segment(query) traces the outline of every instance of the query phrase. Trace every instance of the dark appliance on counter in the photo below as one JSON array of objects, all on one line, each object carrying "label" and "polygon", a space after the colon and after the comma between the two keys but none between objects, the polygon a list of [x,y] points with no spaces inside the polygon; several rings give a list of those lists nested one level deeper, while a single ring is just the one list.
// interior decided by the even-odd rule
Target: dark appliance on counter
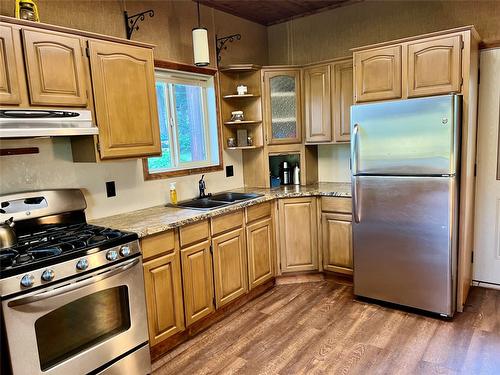
[{"label": "dark appliance on counter", "polygon": [[55,375],[64,374],[148,374],[151,370],[141,254],[137,234],[87,224],[85,214],[86,202],[81,191],[76,188],[19,193],[0,197],[0,222],[14,218],[18,243],[0,250],[0,289],[2,320],[2,373]]}]

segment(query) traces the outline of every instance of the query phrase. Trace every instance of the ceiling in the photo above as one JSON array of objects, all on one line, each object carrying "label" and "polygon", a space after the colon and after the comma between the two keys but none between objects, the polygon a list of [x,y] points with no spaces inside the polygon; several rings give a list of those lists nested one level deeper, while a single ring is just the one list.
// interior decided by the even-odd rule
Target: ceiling
[{"label": "ceiling", "polygon": [[206,6],[255,22],[267,26],[290,20],[296,18],[338,7],[364,0],[192,0]]}]

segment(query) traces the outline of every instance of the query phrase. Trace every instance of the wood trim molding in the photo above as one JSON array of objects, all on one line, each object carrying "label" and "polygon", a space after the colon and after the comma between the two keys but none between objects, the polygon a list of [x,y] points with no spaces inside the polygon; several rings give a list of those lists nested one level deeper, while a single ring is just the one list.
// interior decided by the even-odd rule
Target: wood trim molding
[{"label": "wood trim molding", "polygon": [[200,67],[182,63],[178,62],[162,60],[155,59],[154,64],[155,68],[175,70],[179,71],[195,73],[207,75],[215,76],[218,70],[213,68],[207,67]]},{"label": "wood trim molding", "polygon": [[213,172],[223,170],[222,160],[220,160],[219,164],[212,166],[188,169],[176,170],[158,173],[150,173],[148,167],[147,158],[142,159],[143,165],[143,172],[144,180],[155,180],[176,177],[205,173]]},{"label": "wood trim molding", "polygon": [[496,48],[500,48],[500,40],[493,40],[495,41],[484,42],[480,42],[479,44],[479,48],[480,50],[485,49]]}]

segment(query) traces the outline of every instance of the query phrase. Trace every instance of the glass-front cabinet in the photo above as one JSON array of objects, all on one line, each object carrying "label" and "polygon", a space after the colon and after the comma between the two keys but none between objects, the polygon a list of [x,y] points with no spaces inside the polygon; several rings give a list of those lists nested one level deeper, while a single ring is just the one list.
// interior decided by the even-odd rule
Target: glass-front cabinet
[{"label": "glass-front cabinet", "polygon": [[271,69],[267,70],[263,70],[265,119],[266,125],[266,139],[268,144],[280,144],[301,143],[302,139],[302,127],[300,105],[300,69]]}]

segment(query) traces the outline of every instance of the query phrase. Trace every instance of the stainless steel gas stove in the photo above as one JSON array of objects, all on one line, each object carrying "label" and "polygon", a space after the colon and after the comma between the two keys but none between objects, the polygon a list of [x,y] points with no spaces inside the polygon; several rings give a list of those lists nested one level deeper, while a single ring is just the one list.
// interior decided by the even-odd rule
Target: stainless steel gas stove
[{"label": "stainless steel gas stove", "polygon": [[2,371],[18,374],[146,374],[151,372],[141,256],[137,234],[87,224],[84,211],[87,206],[83,195],[79,189],[63,189],[20,193],[0,197],[0,223],[13,217],[18,242],[12,246],[0,250],[0,292],[2,311]]}]

